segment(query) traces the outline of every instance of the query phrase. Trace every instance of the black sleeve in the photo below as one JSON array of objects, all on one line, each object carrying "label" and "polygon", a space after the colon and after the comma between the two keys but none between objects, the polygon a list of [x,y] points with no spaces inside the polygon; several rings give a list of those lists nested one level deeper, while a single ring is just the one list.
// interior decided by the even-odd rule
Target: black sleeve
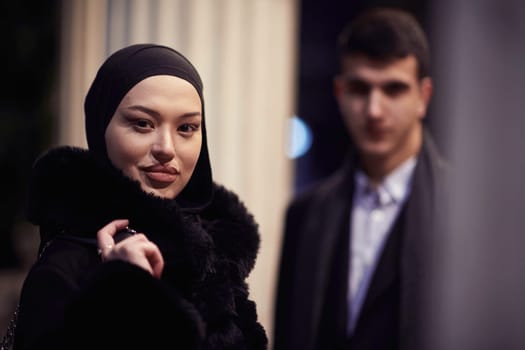
[{"label": "black sleeve", "polygon": [[71,349],[161,349],[166,348],[199,349],[204,335],[203,323],[196,309],[175,290],[169,287],[139,267],[120,261],[103,263],[95,278],[66,311],[66,334]]},{"label": "black sleeve", "polygon": [[64,311],[76,293],[80,290],[82,282],[77,271],[84,271],[88,273],[88,266],[93,265],[92,258],[98,259],[98,257],[83,246],[70,242],[56,240],[47,246],[45,253],[36,261],[29,271],[24,281],[21,292],[19,304],[19,310],[15,333],[14,349],[19,350],[46,349],[63,349]]},{"label": "black sleeve", "polygon": [[63,338],[64,312],[66,306],[77,287],[73,282],[59,270],[49,266],[37,264],[29,273],[24,282],[21,294],[18,317],[15,333],[14,349],[19,350],[42,349],[62,349],[64,345],[62,342]]}]

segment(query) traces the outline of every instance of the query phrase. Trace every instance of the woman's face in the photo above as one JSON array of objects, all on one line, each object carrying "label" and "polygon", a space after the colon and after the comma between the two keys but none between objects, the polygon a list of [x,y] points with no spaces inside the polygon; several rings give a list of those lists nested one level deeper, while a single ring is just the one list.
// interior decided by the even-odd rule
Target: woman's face
[{"label": "woman's face", "polygon": [[172,75],[159,75],[146,78],[134,86],[124,97],[117,108],[105,132],[105,140],[108,156],[113,165],[129,177],[139,182],[143,191],[165,198],[175,198],[184,188],[190,180],[198,160],[202,143],[202,118],[201,101],[196,89],[188,82]]}]

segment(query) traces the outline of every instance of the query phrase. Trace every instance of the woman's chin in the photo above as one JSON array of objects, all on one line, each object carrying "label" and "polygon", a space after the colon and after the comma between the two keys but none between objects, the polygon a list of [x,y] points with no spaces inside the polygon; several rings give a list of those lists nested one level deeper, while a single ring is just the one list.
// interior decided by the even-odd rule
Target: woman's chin
[{"label": "woman's chin", "polygon": [[174,189],[170,188],[161,188],[144,185],[140,186],[144,192],[148,193],[157,197],[172,199],[176,197],[180,191],[175,191]]}]

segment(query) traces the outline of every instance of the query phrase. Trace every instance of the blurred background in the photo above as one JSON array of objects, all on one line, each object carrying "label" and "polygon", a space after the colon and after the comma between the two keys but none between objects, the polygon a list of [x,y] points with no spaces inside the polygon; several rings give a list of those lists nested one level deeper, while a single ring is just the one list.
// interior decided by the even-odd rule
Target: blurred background
[{"label": "blurred background", "polygon": [[27,269],[36,256],[38,232],[24,220],[22,211],[28,175],[35,157],[49,147],[68,143],[84,147],[83,98],[99,66],[110,53],[125,45],[140,42],[153,42],[170,45],[189,57],[203,77],[210,150],[215,180],[238,192],[260,224],[262,243],[257,264],[250,278],[250,287],[262,322],[271,337],[274,288],[280,250],[281,228],[285,206],[292,197],[311,183],[332,173],[339,165],[349,145],[332,93],[332,79],[338,68],[335,49],[336,36],[345,22],[365,8],[380,5],[393,5],[413,12],[429,35],[434,69],[435,93],[427,120],[445,154],[456,164],[457,171],[444,219],[443,237],[436,245],[435,283],[428,315],[433,331],[428,336],[430,349],[525,349],[525,241],[521,223],[525,206],[525,187],[521,185],[525,175],[525,117],[525,7],[520,0],[426,0],[386,1],[346,0],[89,0],[0,1],[3,74],[0,98],[0,169],[4,180],[0,200],[0,335],[4,333]]}]

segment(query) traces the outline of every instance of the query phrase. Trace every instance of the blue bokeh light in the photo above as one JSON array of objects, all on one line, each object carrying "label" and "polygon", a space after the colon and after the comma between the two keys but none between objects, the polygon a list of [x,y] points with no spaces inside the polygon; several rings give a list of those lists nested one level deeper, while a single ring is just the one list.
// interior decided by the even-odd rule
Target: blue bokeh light
[{"label": "blue bokeh light", "polygon": [[288,133],[288,141],[286,153],[289,158],[294,159],[302,156],[308,152],[311,147],[312,143],[312,133],[310,128],[305,121],[300,118],[296,116],[292,116],[294,117],[289,118]]}]

